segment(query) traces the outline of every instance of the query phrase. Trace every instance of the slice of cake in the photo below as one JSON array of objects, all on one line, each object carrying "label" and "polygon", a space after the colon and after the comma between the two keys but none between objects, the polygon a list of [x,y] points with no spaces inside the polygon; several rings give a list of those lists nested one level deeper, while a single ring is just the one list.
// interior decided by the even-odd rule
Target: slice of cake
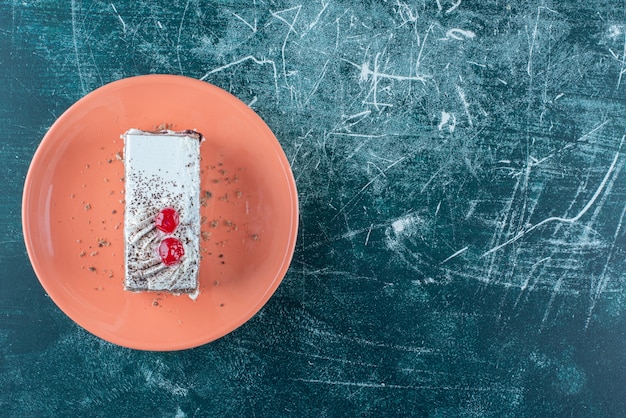
[{"label": "slice of cake", "polygon": [[198,286],[200,227],[200,144],[202,135],[194,131],[177,132],[169,130],[154,132],[132,129],[124,133],[125,200],[124,225],[125,251],[125,289],[132,291],[165,291],[175,293],[190,293],[196,291]]}]

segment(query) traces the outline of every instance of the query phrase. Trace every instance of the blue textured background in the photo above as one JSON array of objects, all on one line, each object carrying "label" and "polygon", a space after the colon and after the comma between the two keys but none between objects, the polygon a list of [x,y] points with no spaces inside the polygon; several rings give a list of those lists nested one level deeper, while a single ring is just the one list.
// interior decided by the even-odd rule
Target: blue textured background
[{"label": "blue textured background", "polygon": [[[625,216],[626,8],[624,1],[470,1],[466,0],[273,2],[143,1],[4,1],[0,1],[0,173],[0,410],[3,416],[467,416],[626,416]],[[114,346],[82,330],[63,314],[45,294],[31,268],[23,243],[20,222],[21,193],[29,162],[46,130],[67,107],[95,88],[120,78],[149,73],[174,73],[205,80],[236,94],[267,122],[281,142],[297,180],[301,205],[300,231],[294,261],[281,287],[263,310],[240,329],[210,345],[175,353],[139,352]]]}]

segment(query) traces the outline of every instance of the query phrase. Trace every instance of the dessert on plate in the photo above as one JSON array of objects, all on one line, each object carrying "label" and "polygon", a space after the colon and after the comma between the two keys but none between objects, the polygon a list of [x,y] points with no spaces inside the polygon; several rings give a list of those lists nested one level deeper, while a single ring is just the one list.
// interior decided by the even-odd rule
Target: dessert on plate
[{"label": "dessert on plate", "polygon": [[137,129],[131,129],[122,135],[124,142],[125,194],[124,227],[125,251],[125,271],[124,288],[130,291],[163,291],[175,293],[192,293],[198,289],[198,277],[200,258],[200,144],[204,137],[196,131],[144,131]]}]

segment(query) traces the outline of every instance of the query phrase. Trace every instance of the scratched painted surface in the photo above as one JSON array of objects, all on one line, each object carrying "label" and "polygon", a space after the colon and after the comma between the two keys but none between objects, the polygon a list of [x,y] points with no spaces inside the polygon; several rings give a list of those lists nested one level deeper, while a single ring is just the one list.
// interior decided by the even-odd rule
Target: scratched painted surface
[{"label": "scratched painted surface", "polygon": [[[625,229],[626,5],[623,1],[391,1],[251,2],[9,1],[0,1],[0,120],[4,128],[0,141],[1,198],[0,251],[0,410],[10,416],[407,416],[624,416],[626,412],[626,233]],[[143,353],[116,347],[83,331],[60,312],[39,285],[26,256],[20,228],[20,192],[30,159],[46,130],[68,106],[93,89],[116,79],[147,73],[175,73],[206,80],[237,95],[267,121],[288,154],[300,193],[301,228],[293,265],[272,301],[246,325],[215,343],[180,353]]]}]

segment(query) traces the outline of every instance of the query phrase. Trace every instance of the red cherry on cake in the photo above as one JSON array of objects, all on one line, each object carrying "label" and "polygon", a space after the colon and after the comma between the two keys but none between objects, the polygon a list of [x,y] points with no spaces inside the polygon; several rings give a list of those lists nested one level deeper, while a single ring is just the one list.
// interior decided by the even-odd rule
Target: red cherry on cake
[{"label": "red cherry on cake", "polygon": [[172,208],[163,208],[158,214],[156,218],[156,228],[166,233],[171,233],[175,230],[179,223],[179,216],[176,210]]},{"label": "red cherry on cake", "polygon": [[184,255],[184,248],[182,243],[177,239],[172,237],[168,237],[163,240],[160,244],[158,248],[158,252],[161,259],[164,264],[168,266],[172,265],[178,262]]}]

